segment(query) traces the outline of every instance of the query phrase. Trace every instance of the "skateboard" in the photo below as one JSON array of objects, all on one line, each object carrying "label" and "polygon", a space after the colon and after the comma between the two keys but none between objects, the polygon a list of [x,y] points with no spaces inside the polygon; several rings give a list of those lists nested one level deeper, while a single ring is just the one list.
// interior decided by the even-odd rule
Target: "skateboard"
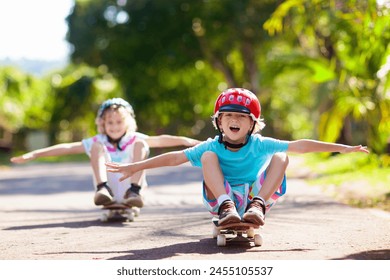
[{"label": "skateboard", "polygon": [[251,223],[244,222],[234,223],[222,226],[218,225],[218,218],[212,218],[213,226],[213,238],[217,238],[217,246],[226,246],[228,242],[253,242],[255,246],[262,246],[263,242],[263,238],[262,235],[255,233],[255,229],[259,229],[258,225]]},{"label": "skateboard", "polygon": [[103,212],[100,219],[102,222],[117,221],[126,221],[130,222],[134,221],[134,217],[137,217],[140,213],[140,209],[138,208],[133,207],[118,203],[113,203],[115,204],[106,205],[102,207]]}]

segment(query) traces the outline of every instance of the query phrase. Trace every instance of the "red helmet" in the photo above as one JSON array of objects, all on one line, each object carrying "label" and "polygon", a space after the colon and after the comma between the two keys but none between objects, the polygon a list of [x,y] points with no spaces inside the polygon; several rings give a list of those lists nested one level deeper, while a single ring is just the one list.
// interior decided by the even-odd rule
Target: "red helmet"
[{"label": "red helmet", "polygon": [[214,111],[214,117],[217,118],[220,112],[234,112],[245,113],[250,115],[254,121],[259,121],[261,114],[261,108],[260,103],[255,94],[250,91],[246,89],[240,88],[231,88],[222,92],[218,97],[215,104]]}]

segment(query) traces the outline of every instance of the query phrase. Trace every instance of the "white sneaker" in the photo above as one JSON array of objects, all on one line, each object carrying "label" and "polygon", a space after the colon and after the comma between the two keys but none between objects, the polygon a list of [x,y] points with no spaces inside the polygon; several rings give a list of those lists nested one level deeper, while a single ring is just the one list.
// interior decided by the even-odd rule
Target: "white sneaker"
[{"label": "white sneaker", "polygon": [[130,190],[130,187],[126,192],[124,196],[124,200],[123,203],[129,206],[131,206],[141,208],[143,207],[144,203],[141,195],[134,192]]},{"label": "white sneaker", "polygon": [[100,205],[105,205],[110,204],[114,202],[111,189],[105,184],[104,185],[98,186],[98,188],[96,192],[94,197],[94,201],[95,205],[99,206]]}]

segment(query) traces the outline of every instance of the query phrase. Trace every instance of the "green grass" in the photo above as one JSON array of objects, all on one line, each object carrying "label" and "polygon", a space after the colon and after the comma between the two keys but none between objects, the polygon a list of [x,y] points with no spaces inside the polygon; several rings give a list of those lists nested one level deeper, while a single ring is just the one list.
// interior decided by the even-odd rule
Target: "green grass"
[{"label": "green grass", "polygon": [[339,201],[358,207],[374,207],[390,211],[390,176],[389,155],[378,156],[374,154],[368,154],[355,153],[353,154],[341,154],[329,157],[312,154],[304,156],[305,160],[305,167],[309,167],[314,177],[307,179],[310,184],[322,186],[324,190]]}]

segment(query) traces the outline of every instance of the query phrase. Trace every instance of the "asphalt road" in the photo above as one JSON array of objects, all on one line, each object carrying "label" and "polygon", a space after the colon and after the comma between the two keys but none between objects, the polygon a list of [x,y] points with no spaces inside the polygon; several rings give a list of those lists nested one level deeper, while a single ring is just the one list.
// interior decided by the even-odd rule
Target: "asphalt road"
[{"label": "asphalt road", "polygon": [[287,193],[271,211],[266,219],[266,224],[261,231],[264,239],[263,247],[255,247],[249,244],[235,244],[225,247],[218,247],[212,236],[211,216],[203,207],[201,201],[201,173],[199,169],[186,165],[178,167],[148,170],[149,188],[145,191],[146,205],[134,222],[124,223],[102,223],[99,219],[102,211],[93,204],[93,191],[91,169],[88,164],[78,163],[74,164],[29,164],[0,169],[0,260],[93,260],[100,259],[123,260],[223,260],[229,259],[252,260],[343,260],[348,259],[371,260],[390,260],[390,213],[371,209],[359,209],[340,204],[323,194],[318,187],[308,186],[303,179],[289,178]]}]

